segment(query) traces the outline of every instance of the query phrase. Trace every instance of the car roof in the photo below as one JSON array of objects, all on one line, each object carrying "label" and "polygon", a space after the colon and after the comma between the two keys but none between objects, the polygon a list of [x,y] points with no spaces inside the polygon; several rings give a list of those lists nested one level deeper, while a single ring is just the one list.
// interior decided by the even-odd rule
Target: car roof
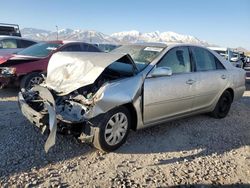
[{"label": "car roof", "polygon": [[209,49],[214,50],[222,51],[226,51],[230,48],[222,47],[208,47]]},{"label": "car roof", "polygon": [[21,37],[15,36],[1,35],[0,36],[0,40],[3,39],[18,39],[31,41],[36,42],[38,42],[34,40]]},{"label": "car roof", "polygon": [[153,43],[147,42],[149,43],[141,43],[127,44],[124,45],[130,45],[133,46],[131,45],[138,46],[153,47],[165,47],[163,48],[167,47],[167,44],[165,43]]},{"label": "car roof", "polygon": [[63,44],[75,43],[88,44],[93,45],[95,45],[90,43],[79,41],[75,41],[61,40],[52,40],[48,41],[41,41],[39,42],[51,43],[55,43],[62,44],[65,45]]}]

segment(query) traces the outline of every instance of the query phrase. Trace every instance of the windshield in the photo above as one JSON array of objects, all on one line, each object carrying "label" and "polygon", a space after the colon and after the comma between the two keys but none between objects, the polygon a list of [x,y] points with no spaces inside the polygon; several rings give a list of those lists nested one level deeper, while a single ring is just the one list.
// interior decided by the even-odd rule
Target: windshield
[{"label": "windshield", "polygon": [[112,52],[118,53],[122,53],[129,54],[132,58],[140,72],[142,70],[156,58],[161,52],[164,48],[165,47],[150,47],[137,45],[125,45],[123,46],[122,46],[113,50]]},{"label": "windshield", "polygon": [[42,42],[44,43],[39,43],[29,47],[17,53],[19,55],[31,56],[38,57],[47,57],[51,52],[55,50],[63,44],[53,43],[48,43]]}]

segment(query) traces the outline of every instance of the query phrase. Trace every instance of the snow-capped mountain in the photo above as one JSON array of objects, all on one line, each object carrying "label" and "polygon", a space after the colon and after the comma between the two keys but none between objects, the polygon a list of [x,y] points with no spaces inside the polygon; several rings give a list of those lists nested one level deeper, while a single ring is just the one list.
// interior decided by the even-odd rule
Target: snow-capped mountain
[{"label": "snow-capped mountain", "polygon": [[[104,34],[100,32],[92,30],[83,30],[79,29],[75,30],[69,29],[62,29],[58,31],[58,38],[61,40],[74,40],[95,43],[107,43],[116,44],[121,43],[119,44],[130,43],[156,42],[167,43],[186,43],[201,44],[206,46],[210,45],[205,41],[203,41],[195,37],[188,35],[184,35],[173,32],[164,32],[160,33],[159,31],[144,33],[135,30],[129,31],[120,32],[109,35]],[[23,37],[29,38],[37,40],[57,40],[57,32],[31,28],[25,28],[21,30]]]},{"label": "snow-capped mountain", "polygon": [[[91,30],[84,30],[76,29],[78,30],[66,29],[60,29],[62,30],[58,30],[58,39],[61,40],[72,40],[96,43],[116,43],[120,42],[118,41],[114,38],[113,38],[108,35],[103,34],[103,33]],[[36,40],[56,40],[57,38],[57,32],[55,31],[49,31],[31,28],[23,28],[25,29],[21,29],[22,36],[26,38],[30,38]]]},{"label": "snow-capped mountain", "polygon": [[129,43],[144,42],[151,42],[176,43],[188,43],[197,44],[208,45],[208,43],[197,38],[189,35],[184,35],[173,32],[164,32],[160,33],[159,31],[147,33],[142,33],[138,31],[133,31],[135,30],[132,31],[120,32],[112,34],[111,36],[120,40],[121,41]]}]

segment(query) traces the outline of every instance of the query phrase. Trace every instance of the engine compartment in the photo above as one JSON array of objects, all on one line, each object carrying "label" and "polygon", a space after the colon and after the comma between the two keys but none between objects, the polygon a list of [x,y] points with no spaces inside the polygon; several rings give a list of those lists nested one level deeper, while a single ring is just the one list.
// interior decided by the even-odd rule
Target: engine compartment
[{"label": "engine compartment", "polygon": [[[71,124],[77,123],[84,122],[84,116],[85,112],[89,110],[93,105],[93,98],[97,91],[105,84],[132,76],[134,75],[133,69],[129,69],[121,71],[116,68],[120,66],[109,65],[103,72],[100,76],[96,79],[94,83],[83,87],[76,90],[64,96],[59,96],[54,90],[49,90],[53,97],[55,101],[55,106],[57,117],[57,119],[64,123]],[[24,92],[24,97],[27,103],[35,110],[43,114],[48,114],[48,112],[44,105],[44,102],[46,99],[41,98],[38,91],[33,91],[31,90]]]}]

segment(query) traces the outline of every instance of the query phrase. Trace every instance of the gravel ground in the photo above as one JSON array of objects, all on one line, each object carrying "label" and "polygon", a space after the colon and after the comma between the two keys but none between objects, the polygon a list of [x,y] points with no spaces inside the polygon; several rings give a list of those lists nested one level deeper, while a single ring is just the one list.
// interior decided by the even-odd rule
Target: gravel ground
[{"label": "gravel ground", "polygon": [[46,154],[43,149],[46,137],[41,135],[39,131],[30,124],[20,113],[16,100],[17,89],[9,89],[0,91],[0,187],[168,187],[175,186],[206,187],[215,186],[250,187],[250,86],[249,82],[243,98],[233,104],[228,117],[219,120],[203,115],[193,117],[164,124],[136,132],[131,131],[125,145],[113,153],[102,153],[85,144],[81,144],[71,137],[58,135],[56,146]]}]

